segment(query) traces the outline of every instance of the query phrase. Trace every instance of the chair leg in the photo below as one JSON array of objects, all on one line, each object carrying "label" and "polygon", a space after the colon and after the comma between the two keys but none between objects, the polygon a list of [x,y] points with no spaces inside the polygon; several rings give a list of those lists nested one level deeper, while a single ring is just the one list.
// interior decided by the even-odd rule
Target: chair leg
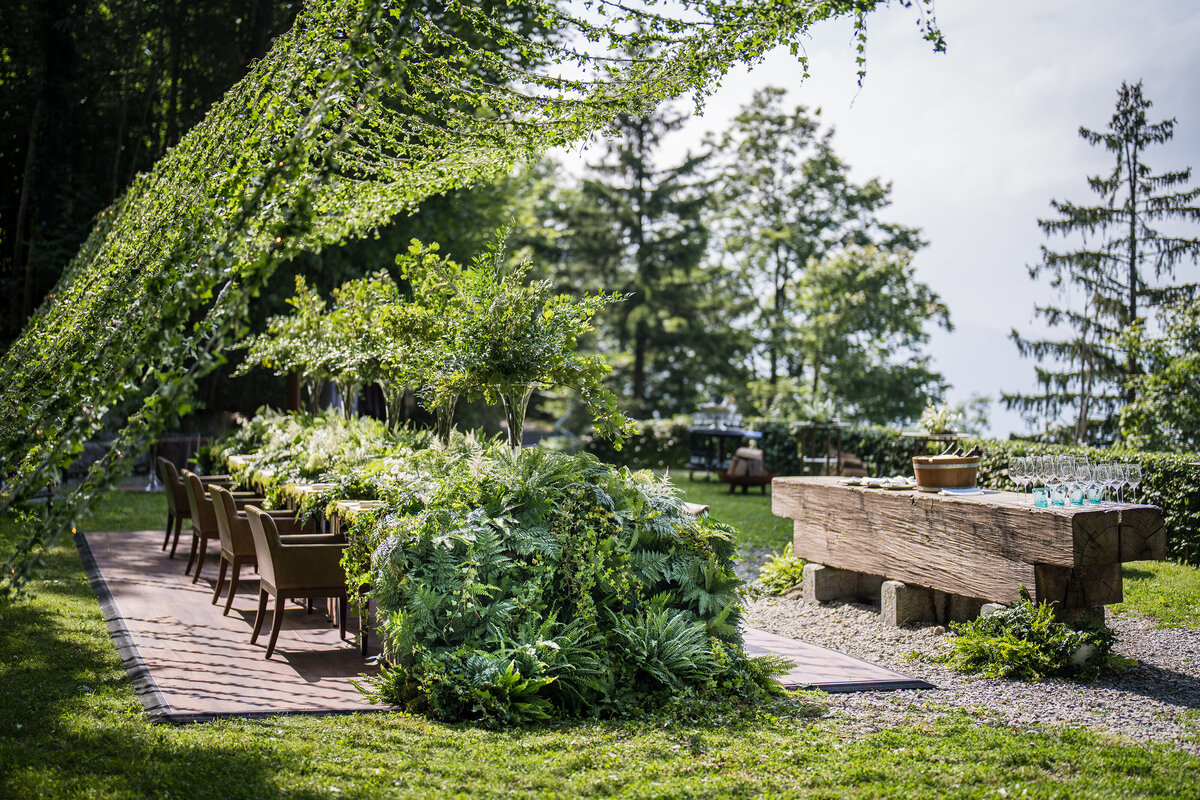
[{"label": "chair leg", "polygon": [[223,616],[227,616],[229,614],[234,597],[236,595],[239,585],[240,570],[242,565],[241,557],[235,555],[232,567],[232,572],[229,593],[224,607]]},{"label": "chair leg", "polygon": [[220,557],[219,574],[218,579],[212,600],[212,605],[216,604],[224,584],[229,563],[223,552]]},{"label": "chair leg", "polygon": [[339,630],[340,639],[345,640],[346,636],[346,620],[348,609],[348,599],[345,595],[337,599]]},{"label": "chair leg", "polygon": [[277,594],[276,599],[277,600],[275,614],[274,614],[271,634],[268,645],[265,658],[269,659],[273,653],[281,627],[282,620],[285,607],[285,600],[282,594]]},{"label": "chair leg", "polygon": [[193,584],[197,582],[200,577],[206,558],[209,542],[212,540],[207,537],[201,537],[200,541],[198,562],[192,581]]},{"label": "chair leg", "polygon": [[167,522],[164,540],[161,550],[165,551],[170,542],[171,536],[174,526],[174,522],[175,518],[172,512],[168,511]]},{"label": "chair leg", "polygon": [[255,623],[252,634],[251,643],[255,644],[261,631],[267,609],[268,593],[266,589],[260,589],[258,609]]},{"label": "chair leg", "polygon": [[199,535],[193,530],[193,535],[189,559],[185,567],[185,575],[190,574],[191,569],[196,559],[197,552],[199,545]]},{"label": "chair leg", "polygon": [[175,555],[181,532],[183,518],[180,516],[176,516],[175,520],[173,541],[169,555],[169,558],[173,559]]}]

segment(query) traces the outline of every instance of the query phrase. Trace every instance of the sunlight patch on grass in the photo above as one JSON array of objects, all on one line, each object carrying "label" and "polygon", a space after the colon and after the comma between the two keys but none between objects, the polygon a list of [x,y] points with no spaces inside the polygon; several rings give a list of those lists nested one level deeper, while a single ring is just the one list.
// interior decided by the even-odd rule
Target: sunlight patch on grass
[{"label": "sunlight patch on grass", "polygon": [[1156,621],[1160,627],[1173,628],[1189,628],[1200,627],[1200,568],[1171,562],[1152,562],[1132,562],[1123,566],[1124,584],[1124,602],[1112,607],[1118,613],[1133,611],[1146,616]]}]

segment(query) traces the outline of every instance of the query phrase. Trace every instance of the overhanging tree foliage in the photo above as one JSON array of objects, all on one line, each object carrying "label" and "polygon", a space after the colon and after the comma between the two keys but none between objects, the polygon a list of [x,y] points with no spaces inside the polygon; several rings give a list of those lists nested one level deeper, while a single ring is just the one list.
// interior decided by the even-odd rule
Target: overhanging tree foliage
[{"label": "overhanging tree foliage", "polygon": [[[776,44],[799,48],[800,37],[815,21],[854,14],[861,30],[875,2],[682,2],[675,17],[657,7],[592,1],[566,11],[553,2],[526,0],[518,5],[567,37],[527,34],[472,4],[450,0],[436,16],[424,10],[345,0],[309,5],[266,57],[175,147],[97,219],[95,227],[55,288],[0,364],[0,474],[5,479],[0,511],[27,497],[50,480],[100,428],[109,409],[134,407],[108,454],[31,531],[4,565],[3,592],[9,598],[27,578],[38,549],[68,529],[80,508],[130,470],[131,460],[192,400],[197,378],[214,368],[227,344],[244,335],[247,302],[281,260],[372,229],[439,192],[492,179],[533,155],[583,138],[612,124],[620,113],[644,113],[663,99],[690,93],[701,103],[731,65],[755,61]],[[920,2],[926,36],[940,46],[940,36]],[[651,58],[615,58],[611,53],[652,50]],[[480,42],[474,47],[451,30],[471,30]],[[500,78],[484,80],[485,68]],[[541,71],[525,64],[552,64]]]}]

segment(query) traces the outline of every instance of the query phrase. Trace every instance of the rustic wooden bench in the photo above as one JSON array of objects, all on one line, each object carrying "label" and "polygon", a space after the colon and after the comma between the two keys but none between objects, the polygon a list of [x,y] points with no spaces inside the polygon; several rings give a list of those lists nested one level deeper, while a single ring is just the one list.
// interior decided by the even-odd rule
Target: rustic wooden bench
[{"label": "rustic wooden bench", "polygon": [[1035,601],[1054,602],[1062,616],[1085,616],[1122,600],[1122,562],[1165,558],[1166,530],[1161,511],[1155,506],[1124,504],[1035,508],[1015,493],[990,491],[982,494],[953,496],[842,485],[837,477],[776,477],[771,488],[774,514],[794,520],[794,554],[831,570],[845,594],[874,592],[887,581],[934,592],[935,618],[961,618],[977,613],[983,602],[1010,604],[1019,600],[1019,587],[1026,586]]}]

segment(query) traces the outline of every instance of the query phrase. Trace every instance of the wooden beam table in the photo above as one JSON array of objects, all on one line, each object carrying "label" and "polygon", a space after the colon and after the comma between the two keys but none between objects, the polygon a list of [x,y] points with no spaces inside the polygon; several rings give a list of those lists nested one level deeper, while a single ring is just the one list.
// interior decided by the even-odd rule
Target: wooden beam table
[{"label": "wooden beam table", "polygon": [[1121,562],[1164,559],[1166,539],[1165,523],[1158,507],[1128,504],[1034,507],[1016,493],[989,491],[982,494],[949,496],[908,490],[890,490],[843,485],[837,477],[778,477],[772,483],[773,511],[777,516],[794,519],[794,552],[799,557],[833,569],[929,589],[956,597],[1011,605],[1019,599],[1019,586],[1026,585],[1035,601],[1057,602],[1060,611],[1090,609],[1122,601]]}]

